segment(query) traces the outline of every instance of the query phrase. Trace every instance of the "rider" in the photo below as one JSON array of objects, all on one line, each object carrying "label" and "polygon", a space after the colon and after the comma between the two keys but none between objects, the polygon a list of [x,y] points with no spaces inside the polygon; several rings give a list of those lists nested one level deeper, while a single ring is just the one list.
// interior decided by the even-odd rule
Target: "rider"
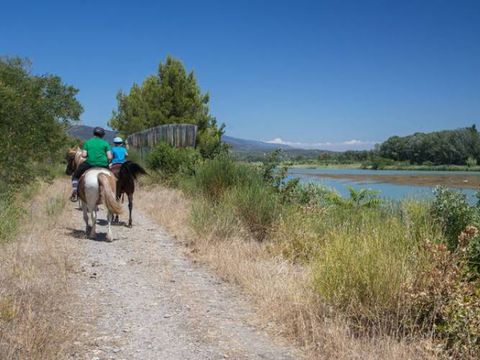
[{"label": "rider", "polygon": [[113,141],[115,145],[111,150],[113,158],[111,162],[111,167],[116,164],[122,164],[126,161],[126,157],[128,157],[128,153],[123,144],[124,143],[122,138],[120,137],[115,137]]},{"label": "rider", "polygon": [[78,201],[78,182],[83,173],[87,170],[93,167],[99,167],[108,168],[108,163],[112,158],[112,154],[110,148],[110,146],[107,141],[103,140],[106,131],[100,127],[95,127],[93,133],[94,137],[84,142],[82,153],[82,157],[86,158],[86,162],[81,163],[72,176],[72,190],[71,201]]}]

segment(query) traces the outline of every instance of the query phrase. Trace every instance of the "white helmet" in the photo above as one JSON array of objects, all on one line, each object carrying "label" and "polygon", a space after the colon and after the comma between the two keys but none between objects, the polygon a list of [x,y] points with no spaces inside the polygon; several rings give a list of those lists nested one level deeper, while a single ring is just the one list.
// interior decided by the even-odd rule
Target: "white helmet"
[{"label": "white helmet", "polygon": [[119,144],[123,143],[123,139],[120,137],[115,137],[113,140],[113,141],[115,144]]}]

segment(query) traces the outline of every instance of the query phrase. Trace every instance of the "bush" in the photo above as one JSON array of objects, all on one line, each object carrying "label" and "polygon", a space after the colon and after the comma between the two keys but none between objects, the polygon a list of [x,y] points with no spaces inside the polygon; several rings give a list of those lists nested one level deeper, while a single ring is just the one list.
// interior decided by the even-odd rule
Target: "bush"
[{"label": "bush", "polygon": [[190,220],[193,227],[197,233],[203,236],[206,234],[212,234],[214,238],[227,239],[236,234],[238,234],[241,227],[238,217],[232,204],[223,202],[217,204],[213,204],[205,198],[201,197],[193,201]]},{"label": "bush", "polygon": [[195,166],[199,159],[199,155],[195,149],[191,148],[175,148],[165,143],[160,143],[150,152],[147,158],[147,164],[149,168],[159,171],[168,176],[171,176],[179,172],[189,175],[193,174]]},{"label": "bush", "polygon": [[261,182],[253,182],[245,186],[240,186],[236,187],[227,195],[226,202],[232,204],[238,217],[255,238],[261,241],[266,238],[274,223],[277,220],[280,213],[280,204],[278,196],[272,189]]},{"label": "bush", "polygon": [[467,158],[466,163],[467,167],[475,167],[477,164],[477,160],[471,156]]},{"label": "bush", "polygon": [[207,160],[196,167],[192,190],[197,192],[205,196],[211,201],[217,202],[221,200],[224,193],[228,190],[238,186],[242,186],[254,183],[261,182],[261,177],[255,169],[248,165],[236,162],[226,156],[220,156],[212,160]]},{"label": "bush", "polygon": [[432,206],[432,213],[435,219],[440,223],[444,230],[449,250],[455,250],[458,245],[458,237],[463,229],[468,225],[476,224],[478,218],[476,209],[468,203],[467,199],[465,194],[457,191],[452,191],[444,187],[437,187],[434,192],[435,196]]},{"label": "bush", "polygon": [[331,304],[345,311],[351,318],[361,322],[377,323],[385,322],[394,328],[399,325],[390,317],[399,318],[399,312],[406,311],[407,304],[403,302],[403,289],[415,276],[418,265],[416,261],[416,249],[418,245],[414,243],[409,231],[398,216],[384,215],[377,210],[364,208],[360,212],[345,207],[343,211],[349,219],[338,226],[332,227],[323,235],[325,244],[313,263],[315,288]]},{"label": "bush", "polygon": [[315,207],[326,206],[336,203],[341,196],[336,190],[329,188],[325,186],[313,183],[309,183],[303,184],[300,183],[293,189],[292,194],[291,202],[294,203],[305,206],[311,206]]}]

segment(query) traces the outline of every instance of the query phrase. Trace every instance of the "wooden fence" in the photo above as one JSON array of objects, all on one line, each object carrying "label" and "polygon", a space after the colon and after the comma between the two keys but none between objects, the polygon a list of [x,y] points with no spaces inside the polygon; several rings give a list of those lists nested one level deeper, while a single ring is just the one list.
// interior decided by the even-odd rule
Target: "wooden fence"
[{"label": "wooden fence", "polygon": [[154,146],[161,142],[165,142],[175,147],[195,147],[197,131],[197,126],[190,124],[170,124],[166,125],[162,125],[151,128],[135,133],[134,133],[127,137],[127,141],[129,149],[133,149],[139,152],[142,159],[147,155]]}]

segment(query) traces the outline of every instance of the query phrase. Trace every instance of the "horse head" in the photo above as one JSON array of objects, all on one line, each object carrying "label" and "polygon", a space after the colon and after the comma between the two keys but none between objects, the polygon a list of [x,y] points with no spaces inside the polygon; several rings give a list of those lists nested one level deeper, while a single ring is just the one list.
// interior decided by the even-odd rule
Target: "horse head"
[{"label": "horse head", "polygon": [[76,169],[75,158],[77,150],[72,148],[67,151],[65,159],[66,159],[67,164],[66,169],[65,171],[66,175],[72,175],[73,173]]},{"label": "horse head", "polygon": [[82,157],[82,150],[78,147],[76,148],[71,148],[67,151],[66,156],[66,160],[67,164],[65,172],[68,175],[72,175],[73,173],[84,160]]}]

